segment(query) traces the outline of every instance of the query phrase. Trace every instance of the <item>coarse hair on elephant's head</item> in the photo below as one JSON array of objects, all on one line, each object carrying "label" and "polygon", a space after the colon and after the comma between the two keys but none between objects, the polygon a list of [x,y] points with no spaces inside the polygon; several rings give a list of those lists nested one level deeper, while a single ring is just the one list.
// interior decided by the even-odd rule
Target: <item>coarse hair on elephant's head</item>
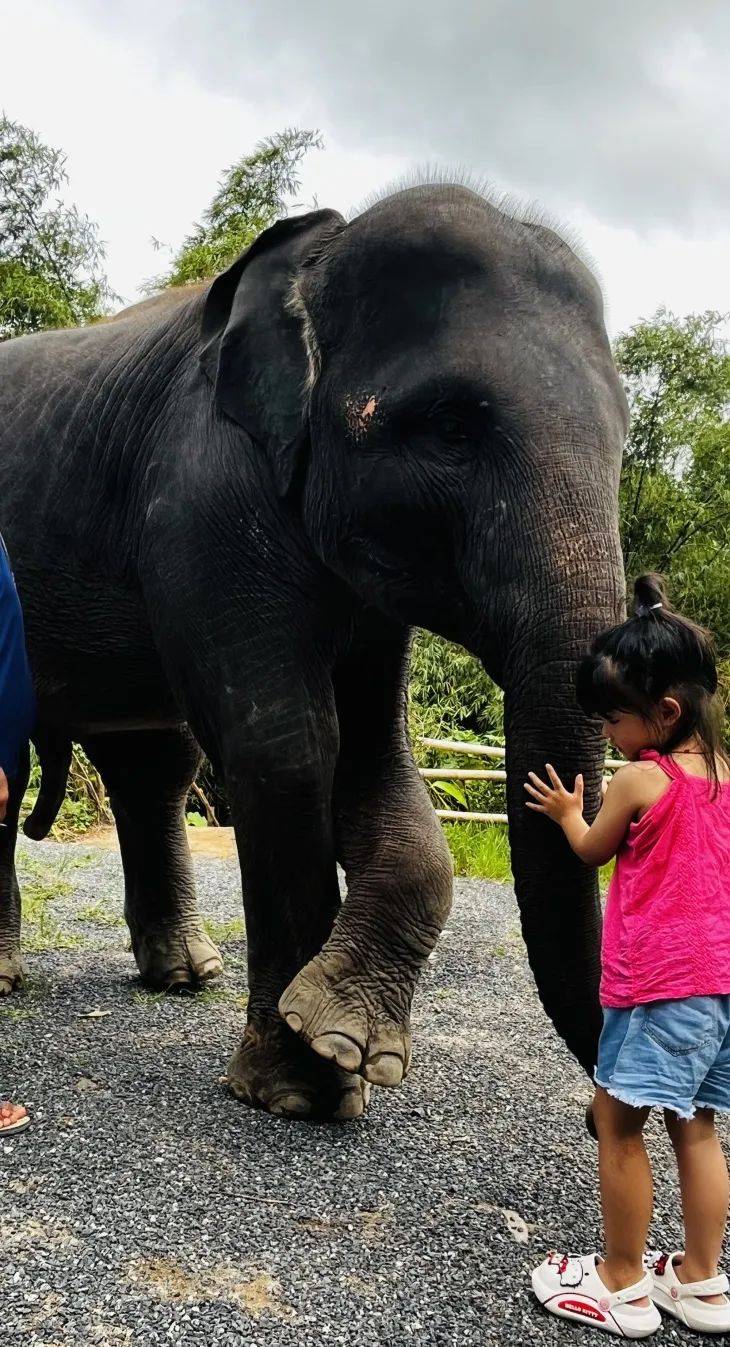
[{"label": "coarse hair on elephant's head", "polygon": [[450,183],[421,183],[377,201],[348,223],[335,211],[323,210],[277,222],[212,285],[204,308],[202,362],[214,384],[218,409],[239,423],[269,458],[279,494],[295,493],[305,529],[320,558],[365,600],[408,623],[428,627],[473,649],[501,679],[516,608],[529,618],[531,607],[559,589],[564,595],[609,571],[613,600],[617,567],[616,495],[627,408],[605,334],[601,292],[589,269],[557,234],[534,220],[520,220],[470,188]]}]

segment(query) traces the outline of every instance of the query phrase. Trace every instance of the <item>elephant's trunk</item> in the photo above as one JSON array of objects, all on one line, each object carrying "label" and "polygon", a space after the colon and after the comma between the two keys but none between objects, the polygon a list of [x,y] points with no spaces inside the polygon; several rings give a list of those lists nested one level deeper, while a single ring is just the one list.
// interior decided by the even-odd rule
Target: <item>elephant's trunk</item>
[{"label": "elephant's trunk", "polygon": [[[601,1018],[598,998],[601,916],[596,873],[574,855],[557,823],[525,807],[527,772],[534,771],[546,780],[545,765],[549,761],[571,789],[577,772],[585,779],[585,814],[589,822],[599,807],[604,745],[596,722],[587,720],[577,705],[574,688],[576,666],[598,631],[620,619],[623,602],[623,579],[616,527],[603,516],[602,526],[578,541],[573,533],[568,558],[561,550],[561,563],[549,565],[549,574],[535,572],[506,642],[507,654],[504,663],[506,759],[509,829],[515,887],[529,959],[542,1003],[562,1038],[587,1071],[593,1074]],[[554,560],[562,541],[552,534],[549,549]]]}]

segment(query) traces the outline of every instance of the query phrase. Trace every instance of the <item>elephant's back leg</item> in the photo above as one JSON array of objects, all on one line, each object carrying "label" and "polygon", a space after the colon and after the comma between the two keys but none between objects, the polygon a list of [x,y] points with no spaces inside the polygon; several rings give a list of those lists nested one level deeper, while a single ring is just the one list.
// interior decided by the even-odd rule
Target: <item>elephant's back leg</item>
[{"label": "elephant's back leg", "polygon": [[143,982],[152,988],[166,990],[194,985],[221,974],[223,965],[219,952],[205,934],[197,908],[191,859],[185,829],[184,809],[186,797],[201,761],[201,750],[185,726],[172,729],[110,733],[84,737],[83,747],[105,781],[117,827],[125,880],[125,915],[130,931],[133,951]]},{"label": "elephant's back leg", "polygon": [[15,849],[17,837],[19,809],[26,789],[29,775],[29,756],[26,752],[18,774],[9,784],[9,798],[5,821],[6,826],[0,829],[0,997],[7,996],[21,984],[23,975],[20,950],[21,912],[21,900],[15,867]]}]

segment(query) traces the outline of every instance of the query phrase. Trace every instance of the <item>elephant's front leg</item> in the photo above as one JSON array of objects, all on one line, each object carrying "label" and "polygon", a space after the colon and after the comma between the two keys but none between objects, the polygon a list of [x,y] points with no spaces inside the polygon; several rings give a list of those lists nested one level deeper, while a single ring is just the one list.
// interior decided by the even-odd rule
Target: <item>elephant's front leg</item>
[{"label": "elephant's front leg", "polygon": [[341,746],[335,782],[334,809],[338,856],[346,870],[348,895],[325,946],[292,981],[278,1003],[286,1022],[319,1054],[381,1086],[398,1085],[408,1069],[410,1058],[410,1005],[420,971],[434,946],[451,907],[453,867],[444,836],[412,758],[406,732],[408,633],[374,614],[362,621],[357,643],[338,672],[336,687]]},{"label": "elephant's front leg", "polygon": [[[326,941],[340,905],[332,821],[332,785],[337,755],[337,727],[331,683],[325,674],[320,688],[304,691],[300,679],[290,679],[295,694],[280,685],[269,698],[270,709],[257,713],[254,722],[229,735],[223,749],[226,788],[233,817],[241,866],[248,949],[249,995],[246,1030],[227,1070],[228,1086],[245,1103],[287,1116],[353,1118],[364,1112],[369,1089],[364,1080],[318,1055],[282,1021],[277,1006],[284,988]],[[259,707],[267,705],[264,695],[255,699]]]}]

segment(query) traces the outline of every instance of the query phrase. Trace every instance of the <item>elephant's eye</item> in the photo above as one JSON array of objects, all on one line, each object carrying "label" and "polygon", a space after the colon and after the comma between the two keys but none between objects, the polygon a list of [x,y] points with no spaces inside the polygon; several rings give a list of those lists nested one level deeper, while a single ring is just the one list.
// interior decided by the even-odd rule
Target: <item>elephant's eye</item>
[{"label": "elephant's eye", "polygon": [[430,401],[417,399],[394,410],[392,425],[396,427],[404,444],[418,445],[426,453],[438,450],[438,445],[469,450],[485,443],[494,428],[494,419],[491,402],[474,395],[470,390],[463,394],[459,389],[456,396],[443,397]]},{"label": "elephant's eye", "polygon": [[429,414],[430,430],[445,442],[454,445],[463,445],[475,440],[484,429],[481,416],[474,414],[476,410],[441,404],[432,408]]},{"label": "elephant's eye", "polygon": [[451,443],[464,443],[468,438],[467,428],[462,419],[455,415],[445,414],[440,414],[432,419],[439,437]]}]

